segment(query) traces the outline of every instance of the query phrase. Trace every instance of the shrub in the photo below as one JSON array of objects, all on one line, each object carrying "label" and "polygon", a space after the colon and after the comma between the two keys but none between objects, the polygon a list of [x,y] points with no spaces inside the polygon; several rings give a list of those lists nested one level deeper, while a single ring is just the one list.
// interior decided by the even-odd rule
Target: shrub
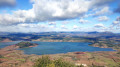
[{"label": "shrub", "polygon": [[63,61],[64,60],[60,58],[60,59],[55,60],[51,60],[49,56],[42,56],[42,58],[37,59],[34,65],[34,67],[75,67],[75,65],[67,62]]},{"label": "shrub", "polygon": [[0,58],[3,58],[2,54],[1,56],[0,54]]},{"label": "shrub", "polygon": [[59,58],[61,59],[54,60],[55,67],[75,67],[75,65],[67,62],[63,61],[63,59]]},{"label": "shrub", "polygon": [[92,66],[90,67],[105,67],[103,66],[99,66],[92,64]]},{"label": "shrub", "polygon": [[42,58],[37,59],[34,65],[34,67],[46,67],[50,65],[51,63],[52,65],[52,62],[48,56],[42,56]]},{"label": "shrub", "polygon": [[120,54],[120,50],[119,52],[116,53],[119,54]]}]

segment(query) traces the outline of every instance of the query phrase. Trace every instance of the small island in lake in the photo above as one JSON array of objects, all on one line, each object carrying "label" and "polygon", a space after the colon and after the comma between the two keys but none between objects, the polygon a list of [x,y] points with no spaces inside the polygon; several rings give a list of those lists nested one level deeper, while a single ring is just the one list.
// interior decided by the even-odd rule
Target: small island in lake
[{"label": "small island in lake", "polygon": [[39,44],[27,42],[21,42],[15,45],[20,47],[18,48],[22,48],[33,47],[37,46]]}]

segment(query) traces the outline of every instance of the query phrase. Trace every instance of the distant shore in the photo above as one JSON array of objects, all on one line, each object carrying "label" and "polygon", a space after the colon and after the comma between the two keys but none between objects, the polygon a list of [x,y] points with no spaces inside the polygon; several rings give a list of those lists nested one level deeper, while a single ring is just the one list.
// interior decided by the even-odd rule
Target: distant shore
[{"label": "distant shore", "polygon": [[[31,40],[34,41],[38,42],[36,41],[41,42],[84,42],[86,41],[74,40],[65,41],[63,40]],[[91,46],[95,47],[106,48],[111,48],[106,46],[102,46],[100,47],[100,46],[95,44],[91,42],[89,43],[92,43],[88,45]],[[0,42],[14,42],[14,41],[7,39],[4,40]],[[34,46],[29,46],[32,47],[36,47]],[[29,42],[30,42],[30,41],[29,40]],[[89,42],[89,41],[88,40],[88,42]]]},{"label": "distant shore", "polygon": [[5,39],[1,41],[0,42],[15,42],[11,40],[7,38],[8,39]]}]

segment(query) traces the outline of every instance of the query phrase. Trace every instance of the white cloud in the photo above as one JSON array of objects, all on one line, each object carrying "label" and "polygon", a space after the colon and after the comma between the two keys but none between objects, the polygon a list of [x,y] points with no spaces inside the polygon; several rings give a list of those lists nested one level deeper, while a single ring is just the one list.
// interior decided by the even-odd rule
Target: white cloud
[{"label": "white cloud", "polygon": [[30,0],[30,3],[34,3],[36,1],[34,0]]},{"label": "white cloud", "polygon": [[108,21],[110,19],[106,16],[101,16],[96,19],[99,21]]},{"label": "white cloud", "polygon": [[[30,0],[30,1],[33,4],[33,8],[27,10],[17,10],[17,11],[13,11],[13,13],[11,13],[10,14],[8,13],[8,14],[0,14],[0,26],[2,26],[2,25],[8,25],[8,26],[3,26],[3,27],[0,27],[0,31],[5,30],[8,31],[9,29],[11,29],[11,31],[17,32],[16,31],[21,31],[21,32],[40,32],[40,31],[49,31],[52,30],[52,31],[55,30],[56,28],[55,28],[56,22],[54,21],[69,20],[69,19],[74,19],[74,18],[88,17],[88,15],[85,16],[85,14],[88,14],[87,12],[90,10],[94,9],[96,12],[95,13],[94,16],[102,15],[109,12],[109,7],[104,7],[104,6],[107,6],[108,2],[111,2],[112,0],[103,0],[101,1],[101,0]],[[64,22],[63,25],[62,24],[60,28],[66,30],[70,29],[66,27],[65,24],[69,23],[69,22]],[[6,1],[7,2],[8,1],[10,3],[9,1],[11,1],[11,4],[15,5],[15,0],[0,0],[0,6],[2,1]],[[48,23],[47,25],[36,24],[40,22],[47,21]],[[89,22],[88,20],[80,19],[80,23],[86,23]],[[76,25],[73,26],[72,28],[74,28],[76,31],[79,27]],[[96,25],[97,27],[103,27],[104,25],[101,24]],[[103,9],[102,9],[99,12],[98,9],[103,8]],[[95,10],[94,8],[96,8],[97,7],[98,9]],[[89,15],[93,15],[93,14],[89,14]],[[10,6],[10,5],[7,5],[7,6]],[[9,25],[12,25],[12,26],[9,26]],[[57,30],[59,30],[57,29]],[[104,8],[103,7],[104,7]],[[4,28],[4,29],[3,29]]]},{"label": "white cloud", "polygon": [[74,18],[79,17],[84,15],[84,13],[88,11],[89,7],[89,1],[81,0],[73,0],[75,1],[71,0],[48,0],[50,1],[46,0],[36,0],[34,6],[34,8],[33,8],[35,11],[36,16],[37,20],[42,21],[50,20],[48,21],[57,20],[62,20]]},{"label": "white cloud", "polygon": [[66,21],[62,22],[62,24],[66,24],[71,23],[69,21]]},{"label": "white cloud", "polygon": [[55,31],[57,29],[54,27],[52,27],[48,25],[42,24],[28,24],[24,23],[22,24],[15,25],[5,26],[1,26],[0,24],[0,32],[27,32],[25,33],[32,32],[42,32]]},{"label": "white cloud", "polygon": [[4,25],[15,24],[20,22],[24,22],[24,19],[15,17],[15,16],[8,14],[3,14],[5,15],[0,15],[0,24]]},{"label": "white cloud", "polygon": [[101,10],[94,12],[96,13],[92,15],[94,16],[98,16],[103,15],[110,12],[109,7],[107,6],[105,8],[104,6]]},{"label": "white cloud", "polygon": [[30,24],[22,23],[24,24],[19,24],[16,26],[23,27],[33,28],[44,27],[42,28],[47,27],[47,25],[45,26],[46,25],[36,24]]},{"label": "white cloud", "polygon": [[17,24],[22,23],[26,23],[37,22],[37,20],[35,20],[35,15],[33,11],[33,9],[29,9],[31,10],[23,10],[13,11],[13,12],[12,16],[11,14],[0,14],[0,24],[4,25]]},{"label": "white cloud", "polygon": [[67,29],[68,28],[64,25],[61,25],[62,30],[63,29]]},{"label": "white cloud", "polygon": [[[99,0],[31,0],[32,3],[33,1],[32,5],[33,3],[33,8],[28,10],[23,10],[13,11],[13,13],[12,14],[8,14],[0,15],[1,17],[0,24],[12,24],[25,23],[38,22],[47,21],[52,22],[50,21],[63,20],[72,19],[80,17],[83,17],[88,10],[93,9],[94,6],[99,6],[97,5],[102,6],[106,4],[106,3],[112,1],[110,0],[103,1]],[[101,12],[96,12],[96,14],[103,14],[103,13],[108,11],[108,7],[105,7],[105,8],[100,11]],[[6,21],[3,23],[4,19]],[[9,20],[6,18],[10,18]],[[12,0],[14,1],[16,0]]]},{"label": "white cloud", "polygon": [[120,27],[120,21],[118,16],[115,21],[114,20],[110,26],[109,25],[109,30],[111,30],[115,32],[116,31],[117,32],[118,31],[119,33]]},{"label": "white cloud", "polygon": [[80,19],[79,22],[82,23],[89,23],[89,21],[88,20]]},{"label": "white cloud", "polygon": [[56,25],[56,22],[48,22],[49,25]]},{"label": "white cloud", "polygon": [[101,23],[97,24],[95,24],[94,27],[100,28],[105,26]]},{"label": "white cloud", "polygon": [[119,26],[120,24],[120,17],[117,17],[115,21],[113,21],[112,26]]},{"label": "white cloud", "polygon": [[73,25],[73,29],[78,29],[79,27],[77,25]]},{"label": "white cloud", "polygon": [[113,21],[113,23],[114,25],[119,24],[119,21]]}]

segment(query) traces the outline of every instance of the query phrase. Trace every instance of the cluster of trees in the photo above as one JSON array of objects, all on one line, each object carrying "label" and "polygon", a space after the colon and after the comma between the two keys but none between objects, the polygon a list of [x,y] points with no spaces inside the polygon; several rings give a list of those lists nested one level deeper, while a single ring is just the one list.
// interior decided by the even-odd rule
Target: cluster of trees
[{"label": "cluster of trees", "polygon": [[26,48],[24,47],[34,46],[35,44],[34,43],[26,42],[21,42],[15,45],[20,47],[18,48]]},{"label": "cluster of trees", "polygon": [[[78,66],[76,66],[73,64],[69,62],[64,61],[62,58],[60,58],[56,60],[51,60],[49,56],[42,56],[42,58],[37,59],[33,67],[76,67]],[[82,65],[78,67],[82,67],[84,67]]]}]

